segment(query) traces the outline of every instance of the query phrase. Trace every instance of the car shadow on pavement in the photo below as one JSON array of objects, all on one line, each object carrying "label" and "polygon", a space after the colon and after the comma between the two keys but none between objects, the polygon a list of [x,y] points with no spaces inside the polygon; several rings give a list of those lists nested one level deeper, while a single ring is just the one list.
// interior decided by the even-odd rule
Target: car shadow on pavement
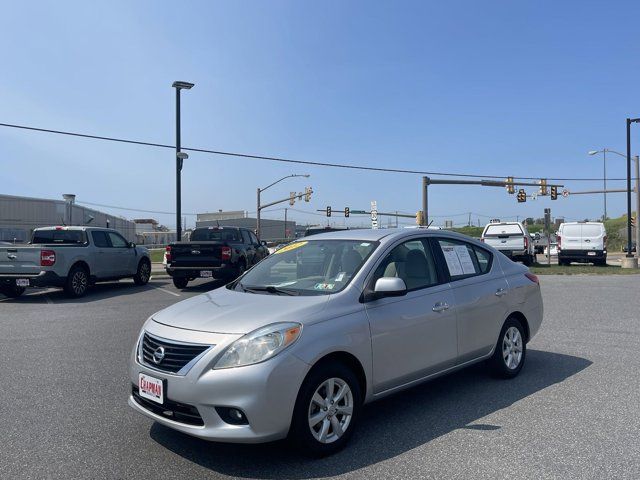
[{"label": "car shadow on pavement", "polygon": [[302,456],[284,442],[256,445],[221,444],[197,439],[154,423],[150,431],[151,438],[176,454],[207,469],[232,477],[289,478],[301,479],[334,476],[354,471],[399,455],[457,429],[475,429],[478,435],[489,435],[501,426],[472,423],[477,420],[505,408],[546,388],[559,383],[587,368],[593,362],[579,357],[530,349],[527,353],[527,363],[519,376],[511,380],[494,379],[486,374],[481,363],[448,376],[421,385],[365,406],[358,427],[346,448],[333,456],[321,459],[313,459]]}]

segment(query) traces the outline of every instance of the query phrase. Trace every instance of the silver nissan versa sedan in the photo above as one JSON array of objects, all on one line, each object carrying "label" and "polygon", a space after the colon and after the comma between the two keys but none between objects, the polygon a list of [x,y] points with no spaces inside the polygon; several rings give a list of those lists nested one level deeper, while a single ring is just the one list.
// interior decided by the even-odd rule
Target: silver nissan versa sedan
[{"label": "silver nissan versa sedan", "polygon": [[178,303],[151,316],[143,326],[131,358],[130,377],[132,384],[129,406],[166,426],[203,439],[227,442],[264,442],[288,437],[312,456],[330,454],[345,445],[356,426],[363,404],[483,360],[494,374],[508,379],[517,375],[525,363],[527,342],[537,333],[544,313],[538,278],[494,249],[468,237],[443,230],[410,229],[342,231],[316,235],[281,248],[227,286]]}]

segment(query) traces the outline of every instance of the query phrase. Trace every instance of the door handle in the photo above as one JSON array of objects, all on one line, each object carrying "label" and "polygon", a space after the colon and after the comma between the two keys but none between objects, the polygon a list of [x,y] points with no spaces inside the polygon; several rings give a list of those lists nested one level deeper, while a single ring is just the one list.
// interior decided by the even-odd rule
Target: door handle
[{"label": "door handle", "polygon": [[445,302],[439,302],[435,304],[432,309],[435,312],[442,312],[448,309],[449,309],[449,305]]},{"label": "door handle", "polygon": [[503,288],[499,288],[495,293],[495,295],[499,297],[503,296],[507,294],[507,291]]}]

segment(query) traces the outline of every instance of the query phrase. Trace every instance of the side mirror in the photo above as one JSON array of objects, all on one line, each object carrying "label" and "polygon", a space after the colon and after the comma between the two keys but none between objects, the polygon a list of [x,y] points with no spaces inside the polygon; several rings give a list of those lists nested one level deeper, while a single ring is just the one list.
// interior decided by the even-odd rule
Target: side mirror
[{"label": "side mirror", "polygon": [[133,242],[129,242],[128,247],[131,248],[135,248],[136,246],[137,245]]},{"label": "side mirror", "polygon": [[377,280],[374,287],[374,293],[376,298],[399,296],[407,295],[407,288],[405,282],[401,278],[393,277],[382,277]]},{"label": "side mirror", "polygon": [[267,242],[263,240],[261,242],[260,240],[260,245],[266,247],[267,247]]}]

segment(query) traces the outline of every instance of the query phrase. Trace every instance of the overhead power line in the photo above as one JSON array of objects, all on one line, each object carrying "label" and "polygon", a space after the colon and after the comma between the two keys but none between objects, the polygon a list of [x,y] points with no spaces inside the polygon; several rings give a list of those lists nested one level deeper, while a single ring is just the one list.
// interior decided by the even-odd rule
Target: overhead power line
[{"label": "overhead power line", "polygon": [[[181,150],[250,159],[285,163],[337,168],[360,170],[389,173],[397,173],[421,175],[494,179],[503,177],[503,175],[487,175],[429,171],[362,166],[363,165],[344,164],[301,160],[278,157],[257,155],[200,148],[182,147]],[[14,124],[0,123],[1,127],[13,128],[62,135],[84,138],[160,148],[175,149],[175,145],[171,145],[112,137],[93,135],[67,131],[40,128]],[[602,178],[557,178],[545,177],[551,181],[602,181]],[[542,177],[517,177],[512,178],[519,180],[537,180]],[[612,181],[627,179],[625,178],[608,178]]]}]

